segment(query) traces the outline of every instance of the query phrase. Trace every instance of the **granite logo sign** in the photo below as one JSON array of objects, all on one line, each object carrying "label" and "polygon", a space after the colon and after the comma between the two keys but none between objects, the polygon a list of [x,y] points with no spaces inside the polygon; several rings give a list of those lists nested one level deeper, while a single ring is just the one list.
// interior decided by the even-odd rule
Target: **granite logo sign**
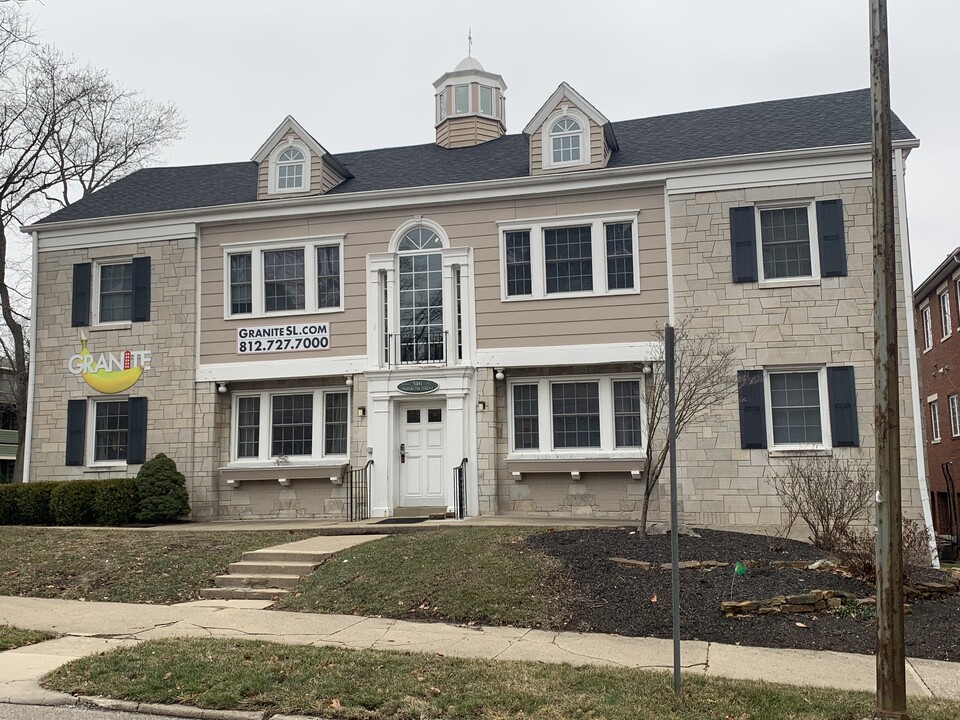
[{"label": "granite logo sign", "polygon": [[129,389],[139,380],[144,370],[149,369],[151,353],[147,350],[124,350],[118,353],[109,352],[95,355],[88,350],[86,337],[81,331],[81,351],[68,359],[68,370],[75,375],[80,375],[91,388],[105,394],[114,394]]}]

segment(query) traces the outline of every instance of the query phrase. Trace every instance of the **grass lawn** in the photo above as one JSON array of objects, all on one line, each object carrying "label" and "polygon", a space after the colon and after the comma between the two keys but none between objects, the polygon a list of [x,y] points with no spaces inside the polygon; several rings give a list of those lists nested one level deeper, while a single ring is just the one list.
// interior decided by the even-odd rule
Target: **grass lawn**
[{"label": "grass lawn", "polygon": [[[43,686],[60,691],[130,700],[220,709],[261,710],[335,718],[393,719],[448,718],[538,718],[554,720],[569,718],[715,720],[828,720],[867,718],[875,705],[872,694],[685,676],[685,697],[679,703],[673,696],[671,674],[629,669],[463,659],[380,651],[320,648],[223,639],[156,640],[106,654],[77,660],[56,670],[43,681]],[[960,704],[918,698],[909,704],[912,720],[952,720],[960,716]]]},{"label": "grass lawn", "polygon": [[212,585],[215,576],[225,571],[228,564],[239,560],[243,552],[306,538],[316,533],[281,531],[203,531],[63,530],[54,528],[0,527],[0,595],[140,603],[174,603],[196,599],[198,590]]},{"label": "grass lawn", "polygon": [[0,625],[0,651],[4,651],[45,641],[56,637],[53,634],[39,631],[27,630],[7,625]]},{"label": "grass lawn", "polygon": [[496,625],[508,624],[529,627],[557,627],[562,626],[559,571],[557,564],[545,556],[524,546],[523,540],[541,528],[477,528],[465,527],[394,535],[344,551],[323,565],[303,583],[297,591],[281,601],[279,609],[306,612],[339,613],[412,619],[440,619]]}]

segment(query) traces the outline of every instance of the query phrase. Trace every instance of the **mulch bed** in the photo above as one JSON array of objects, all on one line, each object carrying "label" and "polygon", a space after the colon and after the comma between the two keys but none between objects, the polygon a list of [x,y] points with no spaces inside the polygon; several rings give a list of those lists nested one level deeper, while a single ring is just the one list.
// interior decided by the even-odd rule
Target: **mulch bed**
[{"label": "mulch bed", "polygon": [[[813,589],[848,591],[862,597],[873,595],[872,585],[831,572],[769,567],[749,567],[744,575],[735,578],[732,567],[680,570],[681,637],[685,639],[778,648],[796,648],[873,654],[875,638],[875,620],[872,609],[844,607],[837,610],[801,614],[725,617],[718,607],[723,600],[753,600],[782,595],[798,595]],[[567,630],[665,638],[672,638],[671,573],[659,565],[670,561],[670,535],[641,538],[630,528],[546,532],[530,537],[529,546],[558,560],[577,597],[568,602],[572,617]],[[915,599],[906,620],[907,656],[960,662],[960,595],[941,600]],[[699,530],[701,538],[679,537],[680,560],[752,561],[817,560],[824,554],[806,543],[789,541],[783,553],[772,550],[763,536],[721,531]],[[609,560],[615,556],[654,563],[650,570],[625,568]]]}]

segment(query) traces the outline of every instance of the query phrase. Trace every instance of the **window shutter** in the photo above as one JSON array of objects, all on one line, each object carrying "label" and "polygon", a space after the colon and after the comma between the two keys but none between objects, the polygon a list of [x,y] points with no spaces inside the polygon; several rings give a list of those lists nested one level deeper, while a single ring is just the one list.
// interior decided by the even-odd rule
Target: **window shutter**
[{"label": "window shutter", "polygon": [[730,224],[733,283],[755,282],[758,280],[756,247],[756,234],[755,207],[739,207],[730,209]]},{"label": "window shutter", "polygon": [[763,370],[743,370],[738,372],[741,449],[762,449],[767,448]]},{"label": "window shutter", "polygon": [[847,275],[847,261],[845,247],[842,200],[836,199],[816,202],[821,271],[821,277],[835,277]]},{"label": "window shutter", "polygon": [[78,327],[89,326],[91,299],[91,263],[79,263],[73,265],[72,306],[72,327]]},{"label": "window shutter", "polygon": [[137,397],[128,399],[128,432],[127,465],[135,465],[144,463],[146,459],[147,409],[147,398]]},{"label": "window shutter", "polygon": [[65,466],[80,466],[84,464],[84,451],[87,401],[85,400],[69,400],[67,410],[67,425]]},{"label": "window shutter", "polygon": [[833,447],[859,447],[859,438],[854,369],[851,365],[844,367],[827,367],[827,380]]},{"label": "window shutter", "polygon": [[149,256],[132,258],[133,278],[133,314],[132,321],[137,322],[146,322],[150,320],[151,289],[151,260]]}]

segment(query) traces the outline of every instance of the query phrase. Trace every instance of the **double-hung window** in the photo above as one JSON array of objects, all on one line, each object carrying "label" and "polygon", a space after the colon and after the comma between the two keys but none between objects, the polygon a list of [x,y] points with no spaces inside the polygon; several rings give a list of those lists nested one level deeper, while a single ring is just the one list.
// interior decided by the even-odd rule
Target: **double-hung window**
[{"label": "double-hung window", "polygon": [[638,288],[639,261],[635,239],[637,230],[637,210],[624,213],[609,213],[596,216],[584,216],[523,221],[506,221],[501,223],[501,267],[503,299],[532,299],[570,295],[594,295],[624,292],[636,292]]},{"label": "double-hung window", "polygon": [[127,401],[98,401],[93,403],[94,407],[93,458],[94,462],[125,462],[127,458],[129,421]]},{"label": "double-hung window", "polygon": [[812,216],[810,206],[805,204],[797,207],[757,208],[758,215],[760,263],[763,280],[777,280],[795,278],[813,277],[819,275],[817,244],[811,241],[817,234],[811,230]]},{"label": "double-hung window", "polygon": [[958,406],[958,394],[953,394],[948,397],[948,407],[950,416],[951,434],[954,438],[960,437],[960,406]]},{"label": "double-hung window", "polygon": [[939,301],[941,325],[941,341],[952,335],[952,320],[950,304],[950,296],[949,289],[945,289],[939,295]]},{"label": "double-hung window", "polygon": [[133,266],[131,262],[115,264],[103,264],[99,266],[100,271],[99,284],[99,323],[130,322],[133,316]]},{"label": "double-hung window", "polygon": [[825,426],[828,422],[825,411],[827,406],[821,395],[823,369],[818,370],[774,371],[768,372],[768,387],[770,415],[769,419],[773,446],[778,447],[824,446]]},{"label": "double-hung window", "polygon": [[928,402],[931,422],[931,442],[938,443],[941,441],[938,401],[936,400]]},{"label": "double-hung window", "polygon": [[332,458],[339,460],[348,454],[349,396],[347,390],[330,390],[319,389],[287,392],[266,392],[235,395],[233,407],[233,459],[242,462],[265,462],[280,459],[295,462],[309,462]]},{"label": "double-hung window", "polygon": [[337,311],[343,309],[343,237],[337,236],[290,242],[232,246],[225,249],[225,310],[228,317],[255,317]]},{"label": "double-hung window", "polygon": [[924,351],[932,349],[933,345],[932,316],[931,309],[929,304],[921,309],[921,328],[923,336]]},{"label": "double-hung window", "polygon": [[564,377],[516,380],[509,386],[509,398],[512,453],[519,457],[527,456],[574,457],[580,456],[595,457],[601,454],[634,455],[644,446],[644,434],[642,390],[643,382],[640,377],[604,376],[598,378]]},{"label": "double-hung window", "polygon": [[551,124],[549,133],[551,165],[577,164],[581,162],[582,152],[581,145],[582,141],[583,127],[579,121],[571,117],[561,117]]}]

